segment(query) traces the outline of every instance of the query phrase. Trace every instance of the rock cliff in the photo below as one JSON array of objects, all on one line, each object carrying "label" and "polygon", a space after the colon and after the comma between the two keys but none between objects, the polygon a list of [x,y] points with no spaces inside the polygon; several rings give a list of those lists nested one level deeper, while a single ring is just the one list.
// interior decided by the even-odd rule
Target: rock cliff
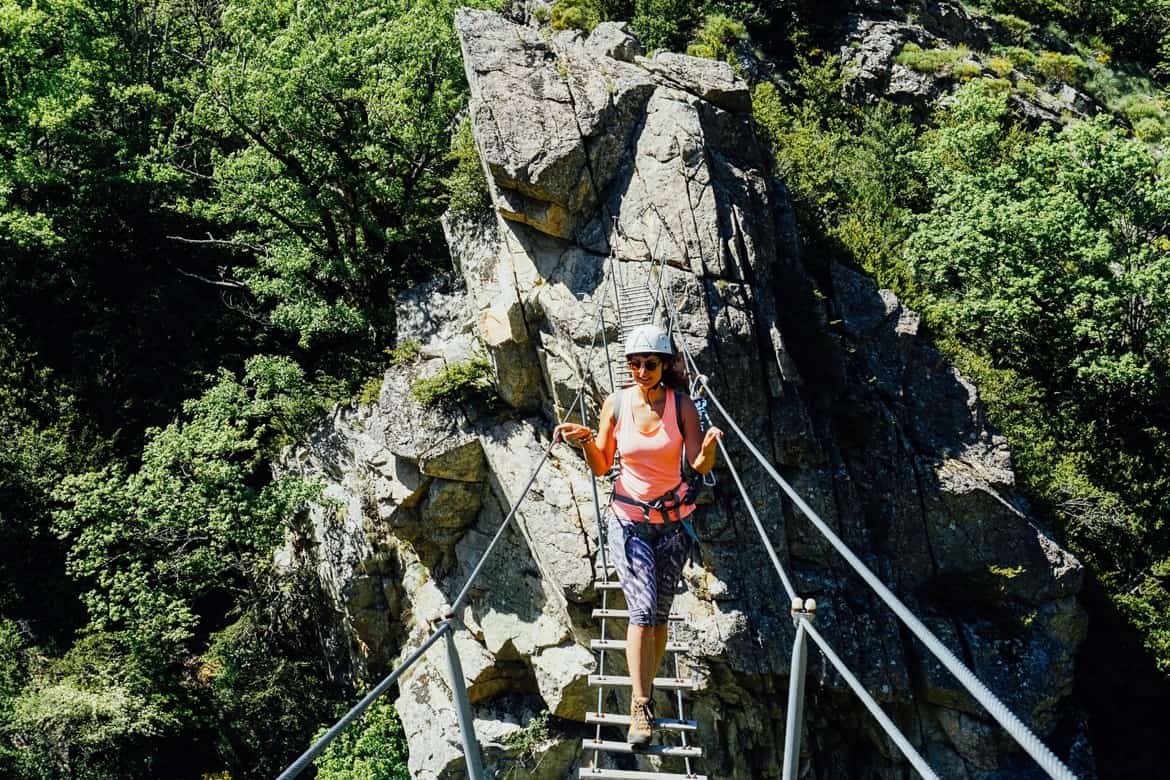
[{"label": "rock cliff", "polygon": [[[583,385],[591,416],[611,388],[604,347],[593,342],[597,308],[604,307],[609,356],[620,356],[606,271],[664,290],[686,343],[728,409],[805,499],[1008,705],[1043,736],[1078,729],[1066,702],[1086,619],[1076,602],[1081,567],[1037,526],[1015,495],[1008,447],[982,416],[977,391],[918,336],[918,317],[856,271],[803,257],[782,181],[771,180],[751,125],[748,87],[724,64],[665,52],[648,59],[621,25],[604,24],[587,37],[520,26],[489,12],[459,11],[456,20],[472,94],[470,114],[496,212],[487,220],[451,217],[444,226],[465,287],[437,282],[400,300],[398,340],[420,342],[420,357],[388,368],[378,403],[340,409],[287,457],[282,467],[325,482],[328,501],[310,511],[306,536],[286,551],[286,560],[316,567],[359,663],[371,677],[390,668],[430,631],[430,621],[456,594],[548,446],[550,429]],[[576,452],[557,446],[462,611],[459,644],[486,761],[518,778],[575,776],[590,671],[596,518],[590,479]],[[701,772],[716,778],[779,777],[792,627],[782,590],[730,478],[723,472],[712,502],[702,510],[703,566],[688,566],[676,609],[688,615],[689,668],[703,683],[688,705],[700,723]],[[819,602],[818,627],[943,777],[1034,777],[1039,773],[945,672],[903,630],[729,435],[725,441],[796,589]],[[814,777],[904,777],[907,766],[840,679],[813,654],[806,711],[806,766]],[[402,679],[396,704],[410,740],[412,774],[426,778],[462,777],[462,760],[442,658],[433,654]],[[498,407],[472,403],[426,408],[410,397],[412,383],[480,353],[490,358]],[[528,768],[506,738],[544,708],[554,715],[561,738],[537,747],[538,766]]]}]

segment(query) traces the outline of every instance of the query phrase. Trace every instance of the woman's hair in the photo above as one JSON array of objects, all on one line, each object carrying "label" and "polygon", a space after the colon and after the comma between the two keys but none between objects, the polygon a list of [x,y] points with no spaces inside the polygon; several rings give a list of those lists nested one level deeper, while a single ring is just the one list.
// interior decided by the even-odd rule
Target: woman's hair
[{"label": "woman's hair", "polygon": [[658,354],[663,361],[664,365],[662,376],[660,381],[662,385],[678,390],[689,391],[689,383],[685,360],[677,345],[676,340],[671,336],[671,345],[674,349],[674,355]]},{"label": "woman's hair", "polygon": [[659,355],[664,361],[663,373],[660,381],[662,385],[678,390],[689,391],[689,384],[682,355],[677,352],[675,355]]}]

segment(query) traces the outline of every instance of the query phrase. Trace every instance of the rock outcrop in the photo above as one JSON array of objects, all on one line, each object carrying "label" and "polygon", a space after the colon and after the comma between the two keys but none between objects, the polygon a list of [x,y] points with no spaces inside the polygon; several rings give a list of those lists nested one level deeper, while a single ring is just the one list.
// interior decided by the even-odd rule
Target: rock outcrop
[{"label": "rock outcrop", "polygon": [[[976,390],[918,336],[918,317],[865,277],[835,264],[814,280],[805,267],[783,183],[770,179],[751,125],[748,89],[724,64],[673,54],[644,58],[623,27],[549,36],[487,12],[462,10],[455,17],[472,93],[470,115],[496,208],[489,221],[450,217],[444,227],[467,292],[428,288],[400,302],[399,339],[420,341],[421,357],[389,369],[377,404],[340,410],[289,456],[284,467],[323,481],[330,503],[315,507],[296,555],[317,569],[353,640],[355,659],[373,675],[392,667],[428,634],[432,620],[453,600],[548,447],[552,420],[569,414],[581,387],[591,419],[611,386],[607,360],[621,356],[609,275],[657,290],[677,318],[681,337],[729,411],[805,499],[1009,706],[1043,735],[1066,723],[1073,659],[1084,632],[1079,566],[1038,527],[1014,493],[1009,451],[983,418]],[[564,777],[582,760],[572,733],[587,708],[596,536],[596,510],[590,478],[576,453],[556,446],[457,618],[463,667],[488,764],[527,776],[507,738],[542,709],[555,715],[564,738],[541,745],[539,777]],[[792,629],[783,592],[731,480],[721,471],[721,485],[701,514],[704,566],[688,566],[676,609],[687,614],[688,670],[703,682],[691,702],[708,777],[779,777]],[[801,594],[818,599],[818,628],[945,777],[1031,777],[1034,773],[982,710],[902,629],[729,434],[725,441],[773,544]],[[808,763],[816,777],[903,777],[907,767],[842,681],[813,655],[806,720]],[[401,682],[397,707],[408,733],[414,777],[462,777],[462,760],[442,658],[434,648]],[[486,415],[474,403],[426,409],[411,398],[411,383],[479,351],[490,359],[502,411]]]},{"label": "rock outcrop", "polygon": [[1105,109],[1093,98],[1072,84],[1055,79],[1037,79],[1013,69],[996,73],[988,65],[993,45],[1010,46],[1016,42],[995,18],[972,11],[954,0],[925,0],[908,8],[899,3],[858,3],[858,8],[845,19],[842,44],[838,53],[845,76],[844,91],[846,98],[861,104],[883,99],[910,107],[919,118],[929,116],[940,100],[951,93],[962,81],[946,68],[939,72],[920,72],[896,60],[908,44],[924,50],[945,49],[956,52],[957,61],[982,77],[999,76],[1011,85],[1009,103],[1016,115],[1033,125],[1054,124],[1093,116]]}]

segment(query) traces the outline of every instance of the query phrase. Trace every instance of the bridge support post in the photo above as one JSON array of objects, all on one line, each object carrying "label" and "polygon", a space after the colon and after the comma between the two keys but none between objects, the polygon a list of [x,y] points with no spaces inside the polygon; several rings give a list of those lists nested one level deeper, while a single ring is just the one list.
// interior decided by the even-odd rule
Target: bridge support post
[{"label": "bridge support post", "polygon": [[796,780],[799,772],[801,736],[803,717],[808,638],[803,625],[812,615],[804,611],[804,606],[799,599],[793,599],[793,618],[796,630],[791,660],[783,765],[783,780]]},{"label": "bridge support post", "polygon": [[474,732],[474,722],[472,717],[469,699],[462,669],[454,639],[454,627],[450,620],[446,621],[445,642],[448,673],[454,701],[469,778],[473,780],[483,780],[484,776],[479,745]]}]

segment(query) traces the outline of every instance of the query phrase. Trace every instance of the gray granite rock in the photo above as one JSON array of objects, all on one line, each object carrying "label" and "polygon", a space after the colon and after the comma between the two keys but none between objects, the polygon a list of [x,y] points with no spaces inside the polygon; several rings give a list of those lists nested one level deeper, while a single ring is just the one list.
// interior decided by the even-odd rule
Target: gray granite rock
[{"label": "gray granite rock", "polygon": [[592,30],[585,42],[585,46],[597,54],[614,59],[626,62],[633,62],[636,57],[642,54],[642,48],[640,44],[630,31],[628,24],[621,22],[602,22]]},{"label": "gray granite rock", "polygon": [[710,103],[730,111],[740,112],[751,111],[750,95],[746,83],[736,75],[730,65],[725,62],[664,51],[660,51],[649,59],[640,57],[635,60],[641,66],[662,79],[668,84],[690,93]]}]

